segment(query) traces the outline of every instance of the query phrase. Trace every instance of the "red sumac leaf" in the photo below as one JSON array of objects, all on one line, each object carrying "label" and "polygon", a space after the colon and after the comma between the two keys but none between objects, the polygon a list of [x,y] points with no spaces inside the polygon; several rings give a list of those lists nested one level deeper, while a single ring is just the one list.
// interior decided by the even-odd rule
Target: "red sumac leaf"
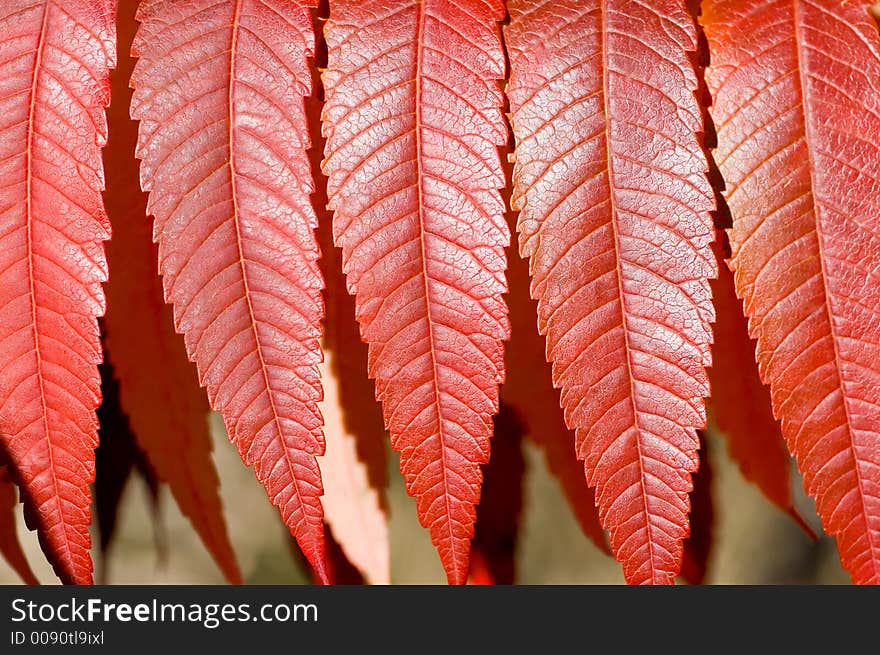
[{"label": "red sumac leaf", "polygon": [[[326,528],[327,556],[329,571],[329,577],[333,585],[351,585],[380,584],[372,580],[368,580],[359,568],[349,560],[344,547],[337,541],[331,525],[327,523]],[[324,497],[325,515],[329,516],[326,501],[327,497],[326,492]],[[329,435],[331,429],[329,425],[325,428]],[[356,528],[349,531],[354,532]],[[387,580],[384,584],[388,584]]]},{"label": "red sumac leaf", "polygon": [[102,403],[97,410],[99,445],[95,452],[96,471],[93,486],[93,502],[97,527],[99,546],[103,561],[99,584],[106,584],[107,574],[107,553],[115,537],[121,499],[134,469],[142,475],[152,497],[154,507],[158,507],[158,480],[135,441],[129,422],[120,405],[119,386],[113,367],[105,355],[105,362],[100,366]]},{"label": "red sumac leaf", "polygon": [[663,0],[646,5],[622,0],[511,0],[511,24],[505,29],[511,62],[509,94],[516,145],[512,207],[519,210],[520,252],[530,258],[533,297],[538,300],[538,326],[547,339],[547,353],[569,426],[576,430],[579,458],[585,459],[589,483],[595,487],[601,520],[610,533],[611,545],[629,583],[671,583],[681,566],[682,541],[688,534],[690,475],[698,466],[698,429],[705,425],[706,366],[710,361],[712,309],[709,281],[717,269],[711,249],[714,200],[707,176],[708,163],[698,135],[703,129],[693,57],[698,35],[684,1]]},{"label": "red sumac leaf", "polygon": [[39,583],[32,571],[17,536],[16,517],[15,510],[18,502],[16,486],[10,476],[5,465],[0,465],[0,555],[27,585],[35,585]]},{"label": "red sumac leaf", "polygon": [[504,292],[505,246],[510,241],[499,189],[505,185],[497,148],[508,141],[498,80],[504,78],[505,64],[497,22],[505,16],[501,0],[392,0],[380,3],[333,0],[325,31],[328,47],[328,67],[323,77],[326,94],[324,133],[327,138],[325,166],[336,244],[341,247],[348,287],[356,296],[356,311],[363,339],[369,344],[369,374],[374,379],[393,447],[401,453],[401,467],[410,494],[416,497],[420,520],[430,531],[452,584],[465,582],[481,479],[480,465],[488,461],[493,416],[498,406],[498,385],[503,379],[503,340],[508,334]]},{"label": "red sumac leaf", "polygon": [[98,368],[102,356],[97,318],[105,308],[101,284],[108,275],[102,243],[110,234],[101,196],[104,182],[100,150],[107,138],[105,108],[110,99],[109,70],[115,63],[114,1],[108,0],[8,0],[0,4],[0,436],[33,512],[43,547],[60,578],[67,583],[91,583],[93,566],[89,555],[90,483],[94,476],[94,450],[97,444],[97,422],[94,411],[100,400]]},{"label": "red sumac leaf", "polygon": [[323,312],[314,212],[308,199],[313,187],[307,151],[310,144],[303,100],[312,87],[308,58],[314,54],[314,39],[308,2],[280,0],[145,0],[138,9],[139,28],[132,51],[139,58],[132,76],[132,117],[141,121],[137,153],[141,160],[141,183],[149,195],[148,212],[153,215],[166,300],[173,303],[175,321],[214,408],[222,413],[229,436],[264,486],[319,576],[324,577],[324,544],[320,476],[316,458],[324,449],[319,403],[320,322]]},{"label": "red sumac leaf", "polygon": [[198,381],[195,368],[188,358],[182,339],[175,333],[171,309],[164,301],[161,281],[157,269],[157,250],[151,239],[152,225],[146,214],[147,197],[140,189],[135,149],[137,141],[137,125],[129,117],[131,90],[128,83],[136,60],[129,55],[136,27],[135,16],[138,0],[120,0],[118,19],[118,66],[111,76],[113,102],[108,112],[109,138],[104,154],[107,172],[106,206],[113,226],[113,237],[106,246],[110,275],[106,288],[108,311],[104,320],[106,349],[119,381],[119,402],[138,444],[159,476],[168,486],[183,515],[187,516],[229,581],[240,584],[241,575],[227,532],[218,490],[219,481],[211,456],[212,447],[208,418],[209,406]]},{"label": "red sumac leaf", "polygon": [[842,562],[856,583],[880,583],[880,407],[876,391],[880,386],[880,141],[880,48],[876,24],[868,12],[869,2],[792,0],[710,0],[703,5],[703,25],[713,54],[706,79],[713,96],[712,116],[718,132],[717,162],[727,184],[726,199],[734,219],[730,237],[737,295],[743,298],[763,380],[770,385],[774,410],[827,532],[837,537]]}]

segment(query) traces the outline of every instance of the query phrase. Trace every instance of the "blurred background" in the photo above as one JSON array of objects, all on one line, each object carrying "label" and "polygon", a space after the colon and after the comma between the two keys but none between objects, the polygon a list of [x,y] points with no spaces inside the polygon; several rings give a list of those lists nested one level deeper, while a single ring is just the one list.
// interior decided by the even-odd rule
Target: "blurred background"
[{"label": "blurred background", "polygon": [[[813,542],[791,518],[770,504],[755,487],[745,481],[727,456],[725,440],[710,431],[708,437],[715,509],[714,538],[705,583],[710,584],[849,584],[849,577],[840,566],[834,541],[825,536]],[[114,584],[224,584],[224,579],[185,518],[181,516],[165,486],[159,490],[160,522],[154,523],[149,490],[141,477],[132,475],[123,491],[115,540],[104,559],[94,547],[96,580]],[[523,584],[621,584],[624,580],[618,563],[598,550],[581,532],[555,478],[548,472],[543,455],[527,439],[524,443],[526,472],[523,481],[523,502],[516,553],[516,582]],[[291,546],[287,531],[252,472],[244,466],[226,438],[219,415],[212,419],[216,463],[221,479],[221,493],[232,540],[247,584],[300,584],[312,581]],[[398,456],[388,449],[391,562],[392,584],[445,584],[446,578],[427,532],[418,523],[414,501],[406,495],[398,468]],[[34,572],[43,584],[58,584],[40,549],[35,535],[25,529],[19,508],[19,534]],[[822,532],[815,512],[793,470],[793,488],[798,509],[810,525]],[[4,562],[0,562],[0,584],[19,584],[19,580]]]}]

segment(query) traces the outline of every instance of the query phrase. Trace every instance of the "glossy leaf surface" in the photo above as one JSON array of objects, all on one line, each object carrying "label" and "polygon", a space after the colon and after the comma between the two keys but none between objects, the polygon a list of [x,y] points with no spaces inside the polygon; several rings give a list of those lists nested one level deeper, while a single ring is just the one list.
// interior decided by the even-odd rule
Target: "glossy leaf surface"
[{"label": "glossy leaf surface", "polygon": [[43,548],[63,582],[91,583],[93,566],[89,555],[90,485],[94,477],[94,450],[97,445],[97,422],[94,411],[100,402],[98,367],[102,353],[97,318],[104,313],[105,303],[101,285],[108,273],[102,244],[110,232],[100,193],[105,185],[100,151],[107,138],[105,108],[110,99],[109,70],[115,63],[114,1],[108,0],[16,0],[0,3],[0,437],[32,510]]}]

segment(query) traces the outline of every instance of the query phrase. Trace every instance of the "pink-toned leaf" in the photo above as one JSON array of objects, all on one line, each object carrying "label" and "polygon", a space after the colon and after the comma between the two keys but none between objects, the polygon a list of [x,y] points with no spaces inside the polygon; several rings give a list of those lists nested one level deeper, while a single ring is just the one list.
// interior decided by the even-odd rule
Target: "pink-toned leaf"
[{"label": "pink-toned leaf", "polygon": [[368,465],[359,459],[357,436],[346,429],[344,418],[346,410],[341,401],[337,380],[333,373],[335,352],[327,350],[325,363],[321,367],[325,391],[321,409],[324,418],[327,437],[326,452],[319,460],[324,486],[323,504],[327,522],[348,560],[363,574],[366,581],[372,584],[390,584],[390,551],[387,513],[381,492],[370,485]]},{"label": "pink-toned leaf", "polygon": [[38,528],[42,546],[60,578],[66,583],[91,583],[89,482],[93,481],[97,423],[94,411],[100,401],[98,368],[102,353],[97,318],[105,306],[101,285],[107,274],[102,242],[108,237],[109,226],[100,196],[104,183],[100,150],[107,138],[105,108],[110,98],[109,71],[115,60],[114,2],[110,0],[6,0],[0,4],[0,435]]},{"label": "pink-toned leaf", "polygon": [[509,95],[516,144],[513,207],[519,210],[520,253],[530,258],[533,297],[539,301],[538,319],[569,426],[576,430],[579,458],[585,459],[589,483],[595,487],[602,524],[609,529],[611,546],[630,583],[671,583],[681,567],[682,541],[688,534],[690,475],[698,467],[698,429],[705,425],[706,366],[710,361],[712,309],[709,281],[717,268],[711,251],[713,196],[707,177],[708,164],[699,137],[703,127],[693,55],[697,45],[696,28],[683,0],[661,0],[648,5],[621,0],[511,0],[511,24],[505,29],[511,64]]},{"label": "pink-toned leaf", "polygon": [[500,0],[426,1],[397,0],[381,3],[333,0],[325,33],[328,45],[328,67],[323,76],[326,94],[324,131],[327,139],[325,164],[336,242],[341,248],[349,289],[356,294],[357,317],[363,338],[369,345],[369,375],[374,379],[393,447],[401,453],[401,468],[423,525],[429,528],[451,583],[465,583],[481,478],[480,465],[488,461],[493,414],[498,408],[498,385],[503,379],[503,339],[509,334],[504,299],[505,246],[510,241],[499,190],[505,184],[497,148],[508,141],[498,80],[504,78],[504,59],[497,22],[505,15]]},{"label": "pink-toned leaf", "polygon": [[713,59],[706,76],[714,101],[712,114],[718,135],[717,162],[726,182],[726,199],[732,213],[731,260],[737,294],[743,299],[751,336],[756,339],[760,376],[770,387],[774,410],[827,532],[837,538],[842,563],[857,583],[880,583],[880,405],[876,394],[880,384],[880,131],[880,40],[867,2],[795,0],[708,1],[703,8],[703,23]]},{"label": "pink-toned leaf", "polygon": [[132,117],[140,121],[138,148],[142,187],[150,192],[147,211],[155,217],[154,230],[166,300],[173,303],[176,328],[184,334],[187,349],[214,408],[222,413],[229,436],[264,486],[319,576],[324,579],[324,540],[320,474],[316,459],[324,450],[320,411],[320,322],[323,312],[314,212],[308,199],[313,187],[307,151],[310,145],[303,99],[312,89],[308,59],[315,52],[309,2],[278,0],[144,0],[137,13],[141,23],[132,51],[139,58],[132,76]]}]

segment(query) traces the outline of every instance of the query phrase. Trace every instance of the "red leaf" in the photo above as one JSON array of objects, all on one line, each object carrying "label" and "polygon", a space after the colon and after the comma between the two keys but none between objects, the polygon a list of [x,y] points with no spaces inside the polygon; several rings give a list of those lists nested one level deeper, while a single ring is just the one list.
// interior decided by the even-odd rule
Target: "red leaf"
[{"label": "red leaf", "polygon": [[393,448],[401,452],[401,468],[423,525],[429,527],[451,583],[465,583],[481,479],[480,465],[488,461],[493,414],[498,408],[498,384],[503,380],[503,340],[509,333],[503,300],[505,259],[503,248],[510,241],[498,188],[505,186],[497,149],[507,138],[497,80],[504,78],[504,60],[497,23],[505,14],[501,0],[465,0],[461,2],[394,0],[380,4],[335,0],[325,31],[329,55],[324,81],[327,96],[324,129],[327,140],[325,165],[336,244],[341,247],[349,289],[355,293],[362,338],[369,344],[369,375],[375,378]]},{"label": "red leaf", "polygon": [[323,312],[314,213],[308,200],[313,188],[307,153],[309,142],[303,99],[312,90],[308,58],[314,54],[314,37],[307,3],[278,0],[145,0],[137,11],[141,24],[132,51],[139,59],[133,74],[132,117],[141,121],[137,153],[142,160],[141,181],[149,196],[148,212],[155,216],[154,237],[157,241],[166,300],[173,303],[175,320],[215,409],[223,413],[226,428],[246,464],[250,464],[321,578],[325,578],[320,474],[315,456],[324,452],[319,403],[320,321]]},{"label": "red leaf", "polygon": [[690,475],[698,466],[696,429],[705,426],[704,396],[709,391],[704,367],[709,364],[712,314],[709,281],[716,269],[711,250],[713,195],[707,177],[707,161],[697,134],[704,129],[696,94],[698,80],[691,58],[698,42],[695,27],[683,1],[663,0],[647,5],[620,0],[582,1],[512,0],[507,39],[512,65],[508,90],[517,145],[512,205],[519,210],[520,253],[531,258],[532,296],[539,301],[539,329],[547,338],[547,352],[569,425],[577,431],[578,457],[586,460],[589,483],[595,486],[601,520],[610,532],[611,546],[630,583],[671,583],[681,565],[682,541],[688,533]]},{"label": "red leaf", "polygon": [[18,539],[16,526],[15,509],[18,501],[16,487],[8,473],[6,466],[0,464],[0,554],[3,558],[25,583],[31,585],[38,585],[39,582],[32,571]]},{"label": "red leaf", "polygon": [[744,477],[758,486],[767,498],[807,529],[806,525],[794,509],[790,487],[789,455],[782,437],[780,426],[772,414],[769,389],[761,382],[755,360],[755,342],[749,338],[747,324],[742,312],[742,304],[735,294],[733,276],[725,263],[721,250],[728,238],[723,231],[719,231],[715,246],[719,264],[719,277],[712,284],[716,316],[712,353],[713,363],[709,376],[712,394],[709,402],[715,424],[727,439],[729,454],[738,465]]},{"label": "red leaf", "polygon": [[131,93],[128,82],[136,61],[128,55],[134,37],[136,0],[121,0],[118,24],[119,67],[111,77],[114,101],[108,113],[110,137],[104,152],[107,171],[106,207],[113,224],[113,237],[106,247],[111,276],[107,284],[106,348],[120,381],[120,402],[137,440],[159,476],[169,487],[183,515],[188,517],[230,582],[241,583],[241,574],[229,540],[218,491],[219,481],[211,456],[212,447],[208,419],[209,408],[203,391],[199,388],[195,368],[188,360],[182,339],[175,333],[171,309],[164,303],[161,282],[157,272],[157,250],[151,239],[151,224],[146,215],[146,194],[140,192],[137,163],[134,157],[138,127],[128,116]]},{"label": "red leaf", "polygon": [[880,48],[876,25],[867,12],[868,3],[837,0],[830,2],[757,0],[730,2],[712,0],[704,4],[704,28],[713,53],[707,81],[714,98],[713,118],[718,131],[717,161],[727,183],[726,197],[734,220],[730,234],[736,291],[744,301],[751,335],[756,339],[761,378],[770,385],[774,409],[791,452],[795,455],[809,494],[815,497],[825,530],[837,537],[842,562],[857,583],[880,583],[880,411],[876,391],[880,386],[880,180]]},{"label": "red leaf", "polygon": [[100,400],[98,368],[102,354],[96,317],[105,312],[101,284],[107,275],[102,242],[108,237],[109,227],[100,196],[104,183],[100,151],[107,138],[105,111],[110,95],[108,74],[115,61],[114,4],[111,0],[17,0],[0,4],[0,258],[0,436],[32,508],[44,550],[65,583],[91,583],[93,566],[89,554],[90,493],[88,485],[93,479],[97,423],[94,411]]},{"label": "red leaf", "polygon": [[507,377],[501,391],[502,400],[515,411],[532,439],[544,452],[549,469],[558,480],[583,533],[602,551],[610,554],[605,534],[600,523],[593,492],[587,484],[583,464],[577,460],[574,436],[566,425],[560,403],[559,392],[553,387],[551,369],[545,358],[543,337],[539,334],[536,325],[537,303],[529,297],[529,278],[527,261],[515,255],[509,259],[508,278],[510,289],[508,299],[512,336],[506,352],[506,365]]},{"label": "red leaf", "polygon": [[712,484],[713,474],[710,462],[707,441],[704,435],[700,434],[701,461],[699,469],[693,477],[693,491],[691,495],[690,534],[684,543],[683,559],[681,577],[691,585],[702,585],[705,579],[714,538],[714,508],[712,498]]}]

